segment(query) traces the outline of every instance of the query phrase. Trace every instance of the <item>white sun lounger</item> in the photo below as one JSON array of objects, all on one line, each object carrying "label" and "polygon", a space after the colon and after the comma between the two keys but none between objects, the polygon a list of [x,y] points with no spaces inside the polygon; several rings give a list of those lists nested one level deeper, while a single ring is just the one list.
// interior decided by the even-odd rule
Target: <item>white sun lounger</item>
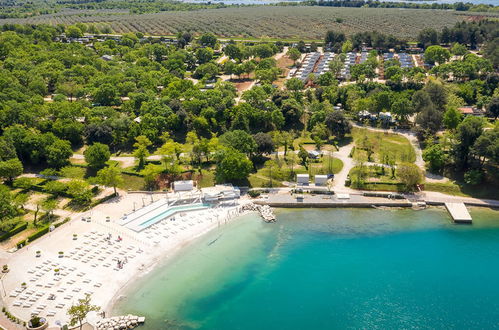
[{"label": "white sun lounger", "polygon": [[56,312],[54,311],[48,311],[47,313],[47,317],[50,317],[55,316]]}]

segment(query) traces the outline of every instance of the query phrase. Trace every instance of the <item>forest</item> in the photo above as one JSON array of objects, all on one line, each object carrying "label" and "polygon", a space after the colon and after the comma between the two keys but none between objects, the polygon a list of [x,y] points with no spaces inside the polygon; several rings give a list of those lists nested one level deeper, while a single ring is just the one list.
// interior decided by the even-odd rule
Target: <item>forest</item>
[{"label": "forest", "polygon": [[[0,189],[2,228],[6,233],[20,227],[19,219],[29,216],[37,224],[39,209],[50,219],[55,209],[91,207],[105,198],[99,185],[115,189],[148,190],[167,189],[171,180],[192,177],[201,187],[226,182],[255,187],[280,186],[285,181],[293,181],[297,173],[327,174],[339,172],[344,164],[330,154],[340,146],[355,142],[351,156],[358,165],[350,172],[349,185],[361,189],[376,189],[372,179],[385,182],[377,188],[412,189],[424,180],[419,169],[414,170],[414,153],[408,141],[389,135],[377,135],[351,126],[351,122],[365,126],[386,127],[383,121],[366,122],[359,114],[366,111],[370,114],[393,113],[396,127],[410,127],[417,135],[429,171],[453,178],[475,196],[489,197],[497,192],[499,152],[499,97],[496,46],[499,28],[497,21],[484,21],[459,24],[444,30],[424,29],[417,38],[428,66],[405,69],[396,61],[382,61],[380,55],[395,43],[402,49],[409,46],[395,37],[376,32],[349,35],[333,30],[327,32],[321,45],[336,48],[337,59],[330,64],[331,72],[304,82],[296,78],[285,79],[284,72],[308,50],[305,43],[266,42],[262,43],[222,41],[210,32],[196,37],[188,32],[179,33],[173,42],[132,33],[78,43],[92,25],[3,25],[0,38],[0,176],[5,181]],[[334,72],[347,53],[367,46],[373,47],[366,62],[353,65],[351,81],[340,82]],[[483,111],[481,116],[463,116],[459,110],[466,105]],[[450,186],[427,183],[428,189],[449,191]],[[312,150],[325,151],[319,160],[309,156]],[[380,68],[384,68],[385,76],[383,82],[376,79]],[[250,82],[252,87],[240,89],[241,84]],[[280,65],[282,57],[289,60],[285,66]],[[26,172],[37,173],[35,177],[22,175]],[[368,165],[375,161],[386,166]]]}]

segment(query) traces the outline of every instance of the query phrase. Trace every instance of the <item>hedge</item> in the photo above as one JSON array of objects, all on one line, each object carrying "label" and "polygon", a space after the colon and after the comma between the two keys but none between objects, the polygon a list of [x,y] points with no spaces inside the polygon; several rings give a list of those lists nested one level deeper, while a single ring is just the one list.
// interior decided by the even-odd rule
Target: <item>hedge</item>
[{"label": "hedge", "polygon": [[49,232],[50,228],[50,225],[46,225],[41,229],[31,235],[27,238],[29,242],[31,242],[35,240],[40,237]]},{"label": "hedge", "polygon": [[[36,232],[31,235],[27,237],[28,243],[29,243],[44,235],[50,231],[50,226],[51,228],[52,224],[48,224]],[[52,225],[56,228],[70,221],[70,217],[66,217],[63,221]],[[26,245],[26,240],[24,240],[17,243],[17,247],[18,249]]]},{"label": "hedge", "polygon": [[3,241],[26,229],[28,224],[27,222],[23,222],[11,230],[7,232],[6,232],[0,236],[0,241]]},{"label": "hedge", "polygon": [[118,196],[113,193],[114,194],[109,195],[95,201],[91,204],[91,207],[94,207],[115,197]]}]

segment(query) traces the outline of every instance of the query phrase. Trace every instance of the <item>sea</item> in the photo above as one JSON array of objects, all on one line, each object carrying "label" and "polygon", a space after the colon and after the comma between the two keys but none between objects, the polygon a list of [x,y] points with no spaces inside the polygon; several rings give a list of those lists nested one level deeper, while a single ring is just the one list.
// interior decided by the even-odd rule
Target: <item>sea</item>
[{"label": "sea", "polygon": [[380,209],[277,209],[277,223],[264,223],[254,214],[246,215],[201,237],[124,289],[113,309],[113,315],[135,314],[147,317],[142,329],[213,329],[222,330],[287,329],[291,330],[316,329],[491,329],[499,327],[499,211],[474,207],[470,211],[474,221],[472,225],[455,225],[443,208],[382,210]]}]

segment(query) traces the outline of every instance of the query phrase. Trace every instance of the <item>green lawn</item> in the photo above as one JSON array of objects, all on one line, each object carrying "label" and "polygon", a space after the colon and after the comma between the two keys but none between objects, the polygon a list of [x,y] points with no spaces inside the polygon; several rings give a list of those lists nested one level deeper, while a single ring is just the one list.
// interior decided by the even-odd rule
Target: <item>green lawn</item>
[{"label": "green lawn", "polygon": [[206,170],[204,168],[201,172],[201,176],[197,171],[193,179],[197,181],[200,188],[213,186],[215,183],[215,175],[214,171],[210,170]]},{"label": "green lawn", "polygon": [[446,194],[465,197],[469,197],[491,199],[498,199],[499,193],[499,187],[496,185],[490,183],[486,183],[474,186],[468,185],[463,183],[455,182],[437,183],[433,182],[425,183],[424,188],[427,191],[432,191],[441,192]]},{"label": "green lawn", "polygon": [[369,130],[356,127],[352,129],[352,134],[355,144],[355,150],[353,154],[354,159],[367,161],[367,154],[366,147],[371,147],[373,151],[370,162],[384,163],[384,158],[392,156],[397,163],[404,162],[409,162],[413,163],[416,159],[415,151],[408,139],[401,135],[388,133],[369,131]]},{"label": "green lawn", "polygon": [[145,181],[143,177],[135,176],[133,175],[123,174],[123,184],[118,186],[120,187],[119,188],[127,190],[144,190],[145,185]]},{"label": "green lawn", "polygon": [[349,175],[351,182],[351,187],[365,190],[398,191],[403,190],[403,185],[398,181],[396,177],[392,178],[390,169],[379,166],[364,166],[363,172],[363,176],[360,180],[360,183],[358,177],[360,169],[360,166],[355,166],[350,170]]},{"label": "green lawn", "polygon": [[[270,181],[271,180],[267,177],[262,176],[258,174],[251,174],[248,179],[249,183],[250,183],[250,187],[269,187],[271,186]],[[272,182],[272,187],[281,187],[283,186],[281,182],[273,179]]]}]

